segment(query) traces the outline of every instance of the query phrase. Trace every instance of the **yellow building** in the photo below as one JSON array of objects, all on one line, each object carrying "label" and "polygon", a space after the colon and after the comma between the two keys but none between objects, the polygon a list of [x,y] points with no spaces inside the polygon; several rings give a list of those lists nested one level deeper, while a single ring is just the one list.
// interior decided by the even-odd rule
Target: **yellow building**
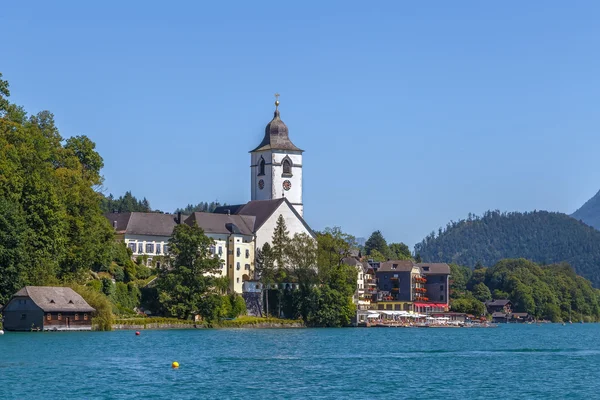
[{"label": "yellow building", "polygon": [[236,215],[196,212],[189,216],[184,222],[189,225],[196,224],[203,229],[205,234],[214,240],[214,245],[210,248],[211,253],[219,257],[222,262],[222,267],[218,276],[225,276],[229,278],[229,288],[230,292],[242,293],[243,282],[253,279],[254,275],[255,245],[255,237],[253,233],[255,220],[255,216]]}]

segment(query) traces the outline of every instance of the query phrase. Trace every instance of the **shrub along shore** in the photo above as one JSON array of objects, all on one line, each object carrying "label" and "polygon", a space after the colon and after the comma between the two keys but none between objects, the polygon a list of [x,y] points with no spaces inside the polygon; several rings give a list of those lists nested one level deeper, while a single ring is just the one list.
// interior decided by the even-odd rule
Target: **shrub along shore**
[{"label": "shrub along shore", "polygon": [[190,320],[185,320],[174,318],[151,317],[147,318],[128,318],[116,319],[112,327],[115,330],[165,329],[196,329],[219,328],[297,328],[305,326],[302,320],[296,320],[273,318],[272,317],[266,318],[245,316],[234,319],[227,319],[210,323],[206,322],[197,322]]}]

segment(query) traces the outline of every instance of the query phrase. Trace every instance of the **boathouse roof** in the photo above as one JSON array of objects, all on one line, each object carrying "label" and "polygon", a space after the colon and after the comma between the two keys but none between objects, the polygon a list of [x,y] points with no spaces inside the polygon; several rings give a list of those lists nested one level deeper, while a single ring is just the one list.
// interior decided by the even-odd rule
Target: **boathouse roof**
[{"label": "boathouse roof", "polygon": [[72,288],[66,287],[26,286],[13,295],[13,298],[18,297],[28,297],[39,307],[45,312],[94,312],[95,310],[77,293]]}]

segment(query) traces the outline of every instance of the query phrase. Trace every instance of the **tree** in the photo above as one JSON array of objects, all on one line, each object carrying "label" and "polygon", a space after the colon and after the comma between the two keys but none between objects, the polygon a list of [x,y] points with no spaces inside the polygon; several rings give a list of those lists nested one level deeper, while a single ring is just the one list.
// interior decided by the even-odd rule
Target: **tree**
[{"label": "tree", "polygon": [[280,269],[283,269],[285,266],[285,259],[286,248],[290,240],[285,220],[282,214],[280,214],[277,220],[276,225],[272,238],[272,251],[276,266]]},{"label": "tree", "polygon": [[483,303],[476,299],[472,297],[466,297],[454,300],[453,300],[451,304],[452,311],[456,312],[460,312],[470,314],[477,316],[482,316],[485,312],[485,307]]},{"label": "tree", "polygon": [[387,261],[388,258],[383,254],[378,251],[379,250],[373,249],[369,255],[369,258],[373,260],[374,261],[380,262],[384,262]]},{"label": "tree", "polygon": [[205,235],[202,229],[195,224],[191,226],[184,224],[176,225],[169,243],[170,254],[167,261],[161,267],[157,284],[159,295],[159,299],[165,309],[173,316],[180,318],[189,318],[194,312],[198,312],[202,316],[208,320],[212,320],[215,316],[212,308],[218,302],[212,295],[218,295],[215,283],[215,275],[221,268],[221,261],[210,253],[209,248],[213,244],[213,240]]},{"label": "tree", "polygon": [[0,198],[0,304],[6,304],[13,294],[20,290],[25,283],[25,270],[27,267],[27,258],[28,253],[25,247],[25,237],[28,231],[22,209],[18,203],[5,198]]},{"label": "tree", "polygon": [[287,275],[293,278],[302,287],[307,287],[316,282],[317,270],[317,242],[311,237],[304,233],[296,234],[289,242],[285,249],[284,258],[285,267],[287,271]]},{"label": "tree", "polygon": [[266,316],[269,316],[269,289],[272,284],[275,283],[276,274],[275,261],[272,249],[269,243],[265,242],[262,248],[257,250],[255,265],[255,273],[256,277],[266,288]]},{"label": "tree", "polygon": [[408,246],[402,242],[400,243],[390,243],[388,247],[389,247],[390,257],[391,259],[400,260],[411,260],[412,256],[411,252]]},{"label": "tree", "polygon": [[102,177],[100,173],[101,169],[105,166],[102,158],[95,150],[95,143],[85,136],[74,136],[66,140],[65,149],[71,151],[78,159],[82,167],[85,178],[93,184],[97,185],[102,183]]},{"label": "tree", "polygon": [[355,314],[355,307],[350,298],[342,293],[327,286],[313,288],[309,298],[310,306],[304,318],[306,322],[309,326],[330,327],[335,327],[348,326],[352,318]]},{"label": "tree", "polygon": [[114,316],[112,312],[112,305],[107,296],[97,291],[90,287],[76,284],[71,284],[71,288],[76,292],[83,297],[83,298],[95,311],[93,314],[92,323],[98,330],[107,331],[112,330],[112,326],[114,323]]},{"label": "tree", "polygon": [[387,243],[382,234],[379,230],[377,230],[371,234],[371,235],[367,240],[365,244],[365,251],[367,255],[371,255],[373,250],[377,250],[381,254],[387,257],[389,253],[389,249]]},{"label": "tree", "polygon": [[324,231],[317,234],[317,242],[318,248],[317,263],[319,267],[319,274],[321,282],[327,282],[331,279],[335,272],[342,263],[343,259],[351,257],[352,251],[356,249],[357,245],[355,237],[344,232],[338,227],[326,228]]},{"label": "tree", "polygon": [[473,288],[473,296],[478,300],[482,302],[484,302],[492,299],[492,296],[490,291],[488,287],[483,283],[477,283]]}]

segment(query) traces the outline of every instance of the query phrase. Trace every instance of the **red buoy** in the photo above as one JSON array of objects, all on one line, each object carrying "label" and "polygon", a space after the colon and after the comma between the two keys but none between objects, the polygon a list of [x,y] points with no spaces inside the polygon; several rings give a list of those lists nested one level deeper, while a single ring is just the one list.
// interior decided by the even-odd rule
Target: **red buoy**
[{"label": "red buoy", "polygon": [[138,332],[137,330],[135,333],[136,336],[139,336],[140,334],[139,330]]}]

